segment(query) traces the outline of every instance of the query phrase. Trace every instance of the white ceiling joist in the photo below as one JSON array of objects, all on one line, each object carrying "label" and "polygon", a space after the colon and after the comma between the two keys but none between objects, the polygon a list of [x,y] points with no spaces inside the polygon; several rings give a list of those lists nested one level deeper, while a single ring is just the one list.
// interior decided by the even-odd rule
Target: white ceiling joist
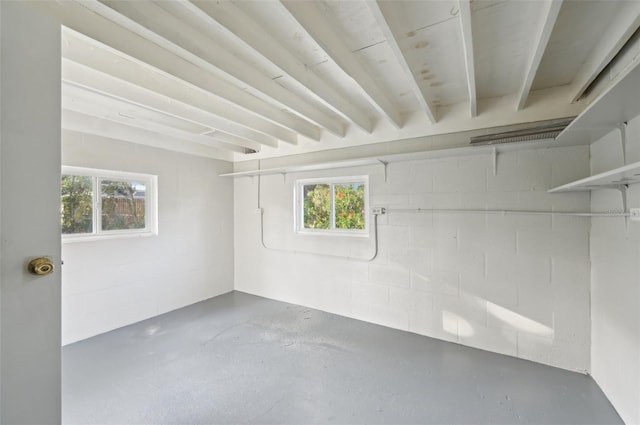
[{"label": "white ceiling joist", "polygon": [[[244,153],[246,149],[237,145],[219,141],[212,137],[192,133],[161,122],[144,117],[142,113],[136,113],[137,107],[126,103],[67,83],[63,85],[64,94],[62,98],[62,105],[63,109],[103,119],[125,125],[169,136],[177,139],[235,152]],[[132,111],[128,113],[119,112],[123,110]]]},{"label": "white ceiling joist", "polygon": [[[236,145],[242,146],[246,146],[246,141],[243,139],[231,134],[226,133],[216,130],[215,129],[212,133],[208,133],[207,136],[215,139],[221,142]],[[247,146],[257,152],[261,151],[260,145],[256,146]]]},{"label": "white ceiling joist", "polygon": [[474,118],[477,114],[477,97],[475,73],[474,53],[471,20],[471,15],[470,0],[459,0],[459,12],[461,28],[462,44],[464,55],[469,100],[470,116]]},{"label": "white ceiling joist", "polygon": [[[297,144],[297,135],[289,130],[256,116],[251,116],[239,108],[216,101],[212,95],[189,84],[174,84],[177,80],[165,74],[149,71],[140,73],[135,63],[109,49],[94,48],[93,42],[86,37],[66,29],[65,34],[66,43],[63,47],[63,56],[68,60],[82,65],[133,85],[194,107],[216,117],[221,121],[227,121],[229,126],[246,128],[251,134],[258,133],[264,134],[266,137],[257,140],[262,144],[277,147],[277,139],[293,144]],[[87,85],[93,86],[95,82]]]},{"label": "white ceiling joist", "polygon": [[96,111],[96,106],[90,102],[80,101],[63,96],[62,101],[63,111],[79,113],[88,116],[104,121],[108,121],[136,129],[142,130],[159,135],[167,136],[185,143],[189,142],[231,152],[245,153],[246,149],[240,146],[220,141],[220,140],[204,135],[197,135],[168,126],[155,123],[149,121],[110,114],[104,114]]},{"label": "white ceiling joist", "polygon": [[400,48],[394,35],[384,15],[379,3],[375,0],[366,0],[366,4],[375,18],[377,24],[385,37],[387,42],[393,53],[395,58],[403,70],[413,93],[417,99],[422,109],[427,115],[431,123],[436,123],[435,113],[435,109],[422,91],[403,53]]},{"label": "white ceiling joist", "polygon": [[216,148],[211,146],[205,146],[201,144],[187,143],[183,140],[179,139],[163,134],[129,126],[80,113],[68,110],[63,110],[62,117],[62,129],[96,135],[108,138],[179,152],[230,161],[233,159],[233,152]]},{"label": "white ceiling joist", "polygon": [[99,93],[108,94],[113,97],[123,100],[131,104],[147,108],[163,114],[206,127],[237,136],[243,143],[235,143],[258,151],[261,144],[278,147],[278,140],[272,137],[246,128],[222,119],[195,107],[128,83],[87,67],[78,64],[67,59],[63,59],[63,81],[75,85],[89,88]]},{"label": "white ceiling joist", "polygon": [[163,47],[177,56],[215,74],[222,73],[224,77],[240,82],[240,85],[246,85],[269,97],[275,102],[303,117],[339,137],[344,137],[345,132],[344,126],[339,117],[327,114],[315,108],[256,69],[252,65],[241,60],[229,52],[211,38],[206,36],[187,22],[181,20],[153,3],[147,2],[136,2],[108,1],[108,6],[127,19],[127,28],[132,31]]},{"label": "white ceiling joist", "polygon": [[544,10],[539,33],[535,39],[535,45],[519,95],[517,109],[520,110],[524,108],[541,61],[559,14],[563,0],[546,0],[543,4]]},{"label": "white ceiling joist", "polygon": [[629,2],[620,2],[621,8],[614,20],[615,24],[610,26],[608,31],[604,33],[578,72],[573,81],[571,87],[571,102],[577,101],[589,86],[611,61],[637,29],[640,25],[640,1],[633,1]]},{"label": "white ceiling joist", "polygon": [[[30,7],[62,24],[62,76],[65,83],[91,93],[79,100],[64,92],[66,115],[91,119],[85,127],[100,132],[100,118],[126,140],[152,144],[159,136],[165,145],[219,155],[237,162],[360,147],[390,141],[399,137],[445,144],[459,143],[445,135],[465,129],[483,129],[578,115],[599,92],[618,82],[615,76],[634,64],[640,21],[640,0],[539,0],[535,1],[499,0],[388,1],[384,0],[264,0],[247,2],[216,0],[59,0],[30,2]],[[116,113],[105,108],[99,96],[117,101]]]},{"label": "white ceiling joist", "polygon": [[[321,129],[305,120],[283,111],[220,79],[185,60],[178,57],[152,42],[124,28],[128,20],[108,7],[96,1],[87,1],[80,3],[65,3],[64,13],[52,6],[58,13],[64,25],[79,32],[158,70],[197,87],[215,96],[228,104],[222,109],[233,108],[237,105],[247,114],[254,114],[298,133],[312,140],[320,140]],[[100,14],[109,15],[108,19]]]},{"label": "white ceiling joist", "polygon": [[[179,4],[188,9],[207,23],[215,23],[229,35],[240,41],[246,46],[270,62],[288,76],[314,95],[321,102],[326,106],[350,121],[367,133],[372,133],[372,120],[335,89],[305,65],[288,50],[282,48],[281,44],[270,34],[262,29],[260,25],[231,2],[220,3],[207,1],[181,1]],[[176,8],[176,3],[165,3],[164,7]]]},{"label": "white ceiling joist", "polygon": [[316,5],[310,2],[290,1],[281,1],[281,3],[310,36],[338,66],[358,84],[369,101],[381,115],[385,117],[397,128],[401,128],[403,124],[403,119],[398,109],[371,76],[370,72],[355,58],[353,54],[344,43],[342,37],[334,31],[328,21],[318,9]]}]

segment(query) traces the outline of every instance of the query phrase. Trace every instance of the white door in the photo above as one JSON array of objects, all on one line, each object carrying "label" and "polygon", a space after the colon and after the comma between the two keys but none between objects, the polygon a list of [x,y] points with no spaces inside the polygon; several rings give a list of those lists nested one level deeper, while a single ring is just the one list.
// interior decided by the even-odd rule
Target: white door
[{"label": "white door", "polygon": [[[0,88],[1,92],[0,115],[0,410],[0,423],[60,423],[60,213],[59,188],[60,154],[60,24],[32,9],[30,2],[6,1],[0,2]],[[41,276],[29,275],[27,268],[28,261],[39,256],[50,256],[56,268],[52,274]]]}]

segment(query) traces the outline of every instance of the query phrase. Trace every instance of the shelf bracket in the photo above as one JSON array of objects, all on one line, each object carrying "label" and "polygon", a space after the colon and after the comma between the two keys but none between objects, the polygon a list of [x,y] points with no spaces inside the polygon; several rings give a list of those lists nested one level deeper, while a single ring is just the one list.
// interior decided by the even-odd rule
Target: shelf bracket
[{"label": "shelf bracket", "polygon": [[615,189],[619,191],[621,195],[622,204],[623,212],[627,213],[627,190],[629,186],[629,184],[613,184],[611,185],[604,185],[601,187],[606,188]]},{"label": "shelf bracket", "polygon": [[496,176],[497,176],[497,157],[498,153],[497,152],[497,148],[494,146],[492,150],[492,157],[493,171],[493,175]]},{"label": "shelf bracket", "polygon": [[387,182],[388,164],[389,163],[378,159],[377,161],[382,165],[383,165],[384,179],[385,183]]},{"label": "shelf bracket", "polygon": [[626,213],[628,209],[627,204],[627,190],[629,186],[628,184],[618,185],[617,189],[620,191],[621,195],[623,210]]},{"label": "shelf bracket", "polygon": [[[627,190],[629,186],[628,184],[620,184],[622,185],[618,185],[617,189],[620,191],[621,195],[623,208],[623,212],[627,213]],[[625,228],[628,229],[629,223],[629,219],[625,215]],[[623,148],[624,150],[624,146],[623,144]]]},{"label": "shelf bracket", "polygon": [[627,131],[626,133],[628,123],[625,121],[617,126],[617,130],[618,129],[620,133],[621,145],[623,161],[623,165],[627,165]]}]

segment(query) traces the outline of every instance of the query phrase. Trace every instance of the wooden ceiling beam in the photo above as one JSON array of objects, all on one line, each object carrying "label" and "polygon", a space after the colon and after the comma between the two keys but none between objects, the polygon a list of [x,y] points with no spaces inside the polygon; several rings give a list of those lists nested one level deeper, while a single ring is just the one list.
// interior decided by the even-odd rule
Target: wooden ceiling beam
[{"label": "wooden ceiling beam", "polygon": [[[58,15],[63,25],[102,43],[123,54],[174,78],[192,85],[212,95],[212,101],[224,102],[224,109],[240,108],[246,114],[255,115],[314,140],[320,140],[321,129],[317,126],[267,103],[189,62],[181,58],[125,27],[131,26],[132,22],[104,4],[92,0],[79,3],[71,2],[62,7],[52,2],[50,8]],[[245,123],[250,120],[246,118]]]},{"label": "wooden ceiling beam", "polygon": [[[137,102],[145,102],[151,92],[162,98],[158,101],[169,109],[175,100],[187,108],[195,108],[191,112],[202,119],[213,120],[216,128],[236,134],[237,131],[244,130],[236,135],[270,146],[277,146],[279,139],[288,143],[297,144],[298,137],[296,133],[256,116],[249,115],[240,109],[219,101],[212,95],[192,85],[184,83],[168,75],[156,72],[149,67],[141,71],[137,63],[108,48],[103,48],[99,43],[71,30],[65,29],[63,48],[63,73],[69,73],[73,68],[67,69],[67,63],[76,64],[82,68],[70,75],[69,79],[104,92],[114,91],[118,96]],[[121,88],[119,82],[124,82],[125,86]],[[88,68],[94,72],[85,72]]]},{"label": "wooden ceiling beam", "polygon": [[214,115],[193,106],[142,88],[63,58],[63,69],[62,74],[63,82],[86,88],[127,102],[131,104],[146,108],[168,116],[176,118],[211,129],[215,129],[235,136],[246,141],[240,146],[244,146],[259,150],[262,144],[276,148],[279,142],[276,138],[254,131],[231,122],[221,119]]},{"label": "wooden ceiling beam", "polygon": [[334,30],[328,21],[313,2],[287,1],[281,1],[281,3],[296,21],[303,27],[305,31],[342,70],[346,74],[352,79],[354,83],[362,89],[363,93],[376,110],[398,129],[403,127],[404,121],[399,110],[393,103],[390,98],[373,78],[371,74],[357,59],[343,42],[343,37]]},{"label": "wooden ceiling beam", "polygon": [[[342,94],[308,67],[287,49],[283,49],[280,43],[249,16],[231,2],[220,3],[207,1],[181,1],[180,4],[189,9],[207,24],[215,24],[225,31],[227,35],[239,41],[257,55],[267,60],[290,78],[296,82],[298,86],[311,93],[314,98],[352,123],[367,133],[371,133],[373,128],[372,120]],[[177,8],[177,4],[165,3],[164,7]]]},{"label": "wooden ceiling beam", "polygon": [[100,136],[172,151],[207,157],[229,161],[233,161],[234,153],[231,151],[194,143],[185,143],[185,141],[168,135],[130,126],[81,113],[74,111],[62,109],[62,129]]},{"label": "wooden ceiling beam", "polygon": [[470,0],[459,0],[459,15],[464,56],[469,102],[470,117],[475,117],[477,114],[477,96],[475,70],[474,53],[471,15]]},{"label": "wooden ceiling beam", "polygon": [[534,39],[535,43],[532,54],[528,62],[528,66],[522,86],[519,93],[518,99],[517,110],[521,110],[525,107],[531,88],[550,38],[562,5],[562,0],[547,0],[542,4],[543,10],[543,14],[538,35]]},{"label": "wooden ceiling beam", "polygon": [[[339,137],[345,137],[345,125],[338,116],[318,109],[282,86],[258,70],[253,65],[242,60],[228,51],[213,38],[208,36],[189,22],[181,19],[179,14],[184,15],[181,9],[172,14],[152,2],[104,1],[107,6],[127,19],[120,19],[121,25],[202,69],[220,76],[223,81],[232,81],[237,87],[250,87],[268,98],[270,103],[275,103],[278,107],[287,109]],[[168,3],[165,7],[175,6],[182,8],[180,4]],[[237,97],[227,99],[235,102]]]},{"label": "wooden ceiling beam", "polygon": [[388,45],[391,49],[396,60],[403,70],[404,76],[408,83],[421,108],[427,116],[431,123],[436,123],[436,119],[435,108],[420,87],[417,80],[410,67],[402,51],[392,30],[389,25],[381,8],[379,1],[374,0],[365,2],[376,21],[386,40]]},{"label": "wooden ceiling beam", "polygon": [[216,140],[209,136],[193,133],[170,125],[159,120],[150,119],[144,112],[144,108],[116,99],[67,83],[63,85],[62,105],[64,109],[129,126],[169,136],[181,140],[240,153],[245,153],[245,147]]}]

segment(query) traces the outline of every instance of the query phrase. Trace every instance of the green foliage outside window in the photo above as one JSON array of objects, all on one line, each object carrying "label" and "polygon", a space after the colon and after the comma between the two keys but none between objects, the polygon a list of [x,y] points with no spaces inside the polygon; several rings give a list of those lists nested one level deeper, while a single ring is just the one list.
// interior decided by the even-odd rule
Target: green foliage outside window
[{"label": "green foliage outside window", "polygon": [[61,182],[62,218],[62,234],[91,233],[93,228],[93,193],[92,178],[84,176],[63,175]]},{"label": "green foliage outside window", "polygon": [[[365,229],[365,213],[364,208],[365,200],[363,183],[343,183],[334,185],[326,184],[315,184],[303,186],[304,206],[303,215],[304,229],[332,229],[331,217],[333,200],[335,206],[334,229],[359,230]],[[334,192],[332,197],[332,187]]]},{"label": "green foliage outside window", "polygon": [[335,194],[335,227],[338,229],[358,229],[360,230],[365,228],[364,193],[364,184],[340,184],[334,186]]},{"label": "green foliage outside window", "polygon": [[[146,224],[145,219],[145,185],[141,183],[132,181],[100,180],[99,193],[102,211],[98,225],[102,231],[135,229],[144,229]],[[93,189],[95,177],[89,176],[63,175],[61,180],[62,228],[62,234],[89,234],[94,233],[94,213],[93,209],[94,201]]]},{"label": "green foliage outside window", "polygon": [[311,229],[329,229],[331,225],[331,200],[330,185],[326,184],[317,184],[315,185],[305,185],[303,190],[304,194],[304,228]]}]

